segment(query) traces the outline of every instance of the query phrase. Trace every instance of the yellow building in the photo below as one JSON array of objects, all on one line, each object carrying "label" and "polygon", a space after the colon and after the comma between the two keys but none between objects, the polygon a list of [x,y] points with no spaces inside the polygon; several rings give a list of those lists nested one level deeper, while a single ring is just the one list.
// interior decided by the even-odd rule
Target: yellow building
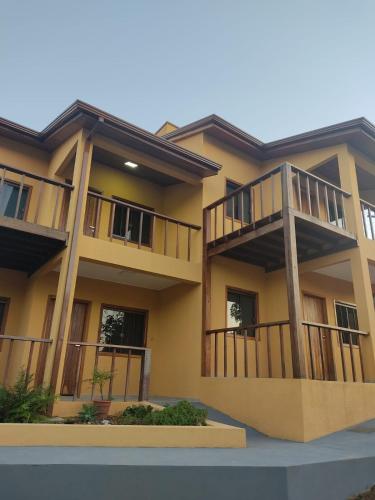
[{"label": "yellow building", "polygon": [[113,372],[105,390],[115,400],[146,399],[151,395],[199,399],[270,435],[295,440],[308,440],[375,417],[375,322],[373,292],[375,277],[375,127],[363,118],[266,144],[214,115],[180,128],[168,122],[154,135],[87,104],[77,101],[40,133],[0,118],[0,383],[12,384],[22,368],[34,376],[35,383],[50,385],[59,397],[54,413],[69,412],[78,401],[95,397],[90,381],[95,366]]}]

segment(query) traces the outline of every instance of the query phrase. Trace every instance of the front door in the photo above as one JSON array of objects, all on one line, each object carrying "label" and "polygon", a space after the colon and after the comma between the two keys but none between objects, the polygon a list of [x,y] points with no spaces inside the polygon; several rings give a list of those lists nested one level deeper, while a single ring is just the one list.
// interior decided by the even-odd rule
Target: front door
[{"label": "front door", "polygon": [[[311,326],[310,331],[311,347],[312,361],[314,365],[315,375],[315,379],[322,380],[326,379],[331,380],[335,380],[331,340],[327,330],[323,329],[320,329],[321,340],[319,337],[319,329]],[[314,323],[327,324],[327,318],[326,303],[324,298],[319,297],[307,294],[303,294],[303,301],[304,319]],[[310,372],[310,376],[312,376],[312,372],[311,363],[308,362]],[[309,349],[309,344],[307,341],[307,349]],[[306,357],[310,360],[310,354]]]},{"label": "front door", "polygon": [[[68,345],[67,348],[64,367],[62,388],[61,393],[63,395],[73,395],[76,389],[77,371],[79,368],[79,349],[73,345]],[[87,302],[78,301],[74,301],[73,305],[72,312],[69,336],[70,341],[82,342],[85,341],[85,331],[88,305]]]}]

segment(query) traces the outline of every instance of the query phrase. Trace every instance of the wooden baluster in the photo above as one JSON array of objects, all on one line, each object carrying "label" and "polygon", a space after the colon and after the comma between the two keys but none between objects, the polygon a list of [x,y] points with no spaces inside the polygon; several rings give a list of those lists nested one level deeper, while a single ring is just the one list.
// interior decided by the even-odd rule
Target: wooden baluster
[{"label": "wooden baluster", "polygon": [[363,361],[362,344],[360,336],[358,334],[357,339],[358,337],[358,342],[360,366],[361,370],[362,382],[365,382],[364,365]]},{"label": "wooden baluster", "polygon": [[248,331],[246,328],[244,331],[243,341],[244,345],[244,376],[247,378],[249,376],[248,371],[248,341],[247,343],[248,337]]},{"label": "wooden baluster", "polygon": [[110,400],[112,399],[113,383],[114,376],[115,370],[116,354],[117,352],[116,348],[113,348],[111,356],[111,366],[110,371],[112,375],[112,376],[109,381],[108,399]]},{"label": "wooden baluster", "polygon": [[218,335],[216,331],[214,334],[214,374],[216,378],[218,375]]},{"label": "wooden baluster", "polygon": [[217,240],[217,206],[215,206],[214,211],[214,240]]},{"label": "wooden baluster", "polygon": [[307,198],[308,206],[309,215],[312,215],[311,199],[310,186],[309,178],[310,177],[306,176],[306,194]]},{"label": "wooden baluster", "polygon": [[318,327],[318,331],[319,345],[320,356],[323,374],[323,380],[327,380],[329,378],[327,377],[326,379],[326,370],[324,354],[323,342],[321,329],[322,328]]},{"label": "wooden baluster", "polygon": [[241,229],[244,225],[244,193],[245,192],[241,191],[241,209],[240,207],[241,213]]},{"label": "wooden baluster", "polygon": [[315,182],[316,197],[317,213],[318,220],[319,219],[321,218],[320,209],[320,202],[319,189],[319,185],[317,179]]},{"label": "wooden baluster", "polygon": [[283,333],[283,325],[279,325],[279,336],[280,346],[281,366],[282,378],[284,378],[286,377],[285,358],[284,348]]},{"label": "wooden baluster", "polygon": [[327,222],[330,222],[330,214],[329,205],[328,192],[327,185],[324,185],[324,196],[327,219]]},{"label": "wooden baluster", "polygon": [[237,335],[236,330],[233,330],[233,361],[234,377],[237,377],[238,373],[237,372]]},{"label": "wooden baluster", "polygon": [[115,204],[111,202],[110,203],[111,206],[110,211],[110,215],[109,232],[110,240],[112,243],[113,239],[114,222],[115,208]]},{"label": "wooden baluster", "polygon": [[345,203],[345,201],[343,193],[341,193],[341,205],[342,219],[343,229],[347,229],[346,220]]},{"label": "wooden baluster", "polygon": [[342,331],[338,331],[338,335],[339,339],[340,350],[342,365],[343,374],[343,378],[345,382],[347,381],[346,366],[344,350],[343,345],[342,335]]},{"label": "wooden baluster", "polygon": [[130,375],[131,361],[131,349],[129,349],[128,352],[127,360],[126,377],[125,382],[124,401],[128,400],[127,399],[128,390],[129,384]]},{"label": "wooden baluster", "polygon": [[250,185],[249,190],[249,223],[250,225],[253,221],[254,215],[252,203],[252,189]]},{"label": "wooden baluster", "polygon": [[189,225],[188,230],[188,260],[190,263],[191,259],[191,228]]},{"label": "wooden baluster", "polygon": [[124,243],[125,247],[128,243],[128,242],[130,239],[128,236],[129,230],[130,212],[130,208],[128,207],[126,207],[125,224]]},{"label": "wooden baluster", "polygon": [[5,367],[3,379],[3,386],[6,386],[10,366],[10,362],[12,354],[13,349],[14,341],[12,338],[10,341],[9,347],[6,364]]},{"label": "wooden baluster", "polygon": [[369,221],[370,222],[371,238],[373,240],[375,239],[374,236],[375,232],[374,234],[373,219],[373,212],[372,208],[368,207]]},{"label": "wooden baluster", "polygon": [[96,209],[95,220],[95,227],[93,235],[95,238],[99,237],[100,225],[100,219],[101,211],[102,201],[99,197]]},{"label": "wooden baluster", "polygon": [[36,224],[39,218],[40,209],[41,205],[42,197],[44,190],[44,182],[43,180],[39,182],[38,199],[35,213],[34,222]]},{"label": "wooden baluster", "polygon": [[179,223],[177,223],[176,226],[176,257],[178,260],[179,256]]},{"label": "wooden baluster", "polygon": [[259,327],[259,332],[257,332],[257,328],[254,329],[255,339],[255,359],[256,373],[256,377],[259,378],[259,345],[258,345],[260,333],[261,333],[260,329]]},{"label": "wooden baluster", "polygon": [[227,377],[227,333],[228,332],[224,331],[224,377]]},{"label": "wooden baluster", "polygon": [[21,199],[23,191],[24,184],[24,180],[25,176],[23,173],[21,177],[21,182],[19,186],[19,191],[18,193],[14,217],[17,219],[18,217]]},{"label": "wooden baluster", "polygon": [[267,326],[266,331],[267,340],[266,345],[267,343],[267,355],[268,373],[268,377],[271,378],[272,378],[272,368],[271,351],[270,328],[271,327]]},{"label": "wooden baluster", "polygon": [[259,188],[260,194],[260,201],[261,219],[265,218],[264,217],[264,209],[263,192],[263,181],[261,181],[260,184],[260,190]]},{"label": "wooden baluster", "polygon": [[165,223],[164,240],[164,255],[167,255],[167,239],[168,225],[168,221],[169,220],[165,219]]},{"label": "wooden baluster", "polygon": [[250,188],[251,192],[251,199],[252,211],[252,215],[253,229],[255,229],[256,212],[255,201],[255,190],[252,185]]},{"label": "wooden baluster", "polygon": [[82,350],[81,346],[77,345],[73,347],[76,347],[78,350],[78,357],[77,370],[75,380],[75,385],[73,395],[73,400],[79,399],[80,391],[80,382],[81,368],[82,354]]},{"label": "wooden baluster", "polygon": [[34,347],[35,342],[33,341],[30,342],[30,347],[29,352],[27,365],[26,372],[26,376],[28,379],[28,375],[29,377],[32,362]]},{"label": "wooden baluster", "polygon": [[368,233],[366,221],[365,210],[364,204],[361,201],[360,203],[362,219],[363,223],[364,231],[366,238],[368,238]]},{"label": "wooden baluster", "polygon": [[231,198],[232,202],[232,219],[231,217],[232,223],[232,233],[234,230],[234,222],[235,206],[235,200],[234,196]]},{"label": "wooden baluster", "polygon": [[336,226],[339,227],[339,221],[337,205],[336,192],[333,188],[332,192],[333,196],[334,210]]},{"label": "wooden baluster", "polygon": [[3,167],[2,169],[2,173],[0,181],[0,196],[2,192],[4,187],[6,175],[6,168]]},{"label": "wooden baluster", "polygon": [[274,177],[276,176],[272,175],[271,176],[271,213],[272,215],[275,211],[275,194]]},{"label": "wooden baluster", "polygon": [[298,205],[299,211],[302,211],[302,201],[301,190],[300,175],[298,171],[297,172],[296,176],[297,178],[297,187]]},{"label": "wooden baluster", "polygon": [[155,244],[156,226],[156,220],[157,222],[156,216],[152,216],[151,223],[151,252],[154,252],[155,248]]},{"label": "wooden baluster", "polygon": [[351,364],[352,372],[353,382],[356,382],[357,380],[356,373],[354,356],[353,349],[352,337],[352,333],[349,333],[349,346],[350,352]]},{"label": "wooden baluster", "polygon": [[309,354],[311,370],[312,379],[314,380],[315,378],[315,369],[313,353],[312,348],[311,332],[311,328],[310,325],[307,325],[308,341],[309,350]]},{"label": "wooden baluster", "polygon": [[[94,361],[93,376],[97,370],[98,362],[99,351],[99,347],[97,346],[96,345],[95,352],[95,359]],[[91,395],[91,400],[93,400],[94,394],[94,385],[92,382]]]},{"label": "wooden baluster", "polygon": [[140,249],[142,244],[142,240],[143,226],[143,215],[144,215],[143,211],[141,211],[140,218],[139,236],[138,239],[138,249]]},{"label": "wooden baluster", "polygon": [[226,233],[225,232],[226,228],[225,230],[226,213],[226,203],[224,200],[222,207],[223,205],[223,215],[222,226],[223,226],[222,228],[223,232],[222,236],[225,236]]},{"label": "wooden baluster", "polygon": [[51,227],[54,228],[55,228],[57,214],[60,198],[60,188],[59,186],[55,186],[56,195],[55,200],[54,208],[53,210],[52,223]]}]

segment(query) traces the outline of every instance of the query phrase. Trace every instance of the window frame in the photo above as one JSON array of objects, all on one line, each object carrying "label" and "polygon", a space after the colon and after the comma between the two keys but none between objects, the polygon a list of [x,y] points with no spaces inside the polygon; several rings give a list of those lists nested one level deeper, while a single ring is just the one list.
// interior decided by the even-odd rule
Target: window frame
[{"label": "window frame", "polygon": [[[25,203],[25,208],[24,213],[22,218],[17,218],[14,216],[10,217],[3,215],[0,216],[2,217],[6,217],[22,221],[26,221],[28,215],[31,197],[33,186],[25,183],[24,182],[22,192],[26,187],[27,191],[27,195]],[[10,179],[4,179],[4,184],[15,186],[19,188],[21,185],[21,183]]]},{"label": "window frame", "polygon": [[[253,296],[255,300],[256,325],[259,321],[259,293],[252,290],[244,289],[237,287],[226,285],[225,288],[225,328],[230,328],[228,325],[228,316],[227,311],[228,297],[228,293],[231,292],[244,295]],[[254,335],[246,336],[247,340],[255,340],[255,332]],[[242,332],[237,334],[243,337]],[[232,328],[238,328],[237,326]],[[229,335],[233,335],[230,332]],[[260,341],[260,338],[257,340]]]},{"label": "window frame", "polygon": [[[123,311],[133,313],[143,314],[145,319],[144,323],[143,340],[143,346],[134,346],[134,349],[140,349],[147,348],[148,334],[148,325],[149,311],[146,309],[137,308],[125,306],[109,304],[107,303],[101,303],[99,320],[97,340],[97,343],[101,343],[101,333],[102,321],[103,313],[104,309],[110,309],[119,311]],[[122,350],[127,352],[116,353],[116,357],[128,357],[128,350],[125,346]],[[112,356],[112,352],[99,352],[99,356]],[[132,357],[140,355],[140,350],[132,353]]]},{"label": "window frame", "polygon": [[[335,319],[336,325],[339,329],[340,327],[338,324],[337,310],[336,305],[342,306],[356,310],[357,318],[358,320],[358,314],[357,305],[353,303],[343,301],[335,299],[334,300],[334,305]],[[343,336],[343,346],[348,348],[350,347],[350,343],[345,341]],[[352,342],[352,347],[355,348],[359,348],[359,347],[358,343],[356,343]]]},{"label": "window frame", "polygon": [[[228,196],[227,189],[228,183],[230,183],[238,187],[235,188],[237,189],[243,186],[243,184],[239,182],[234,180],[231,178],[225,177],[225,192],[224,196]],[[231,222],[232,216],[228,215],[229,203],[225,202],[226,206],[225,207],[225,218],[230,220]],[[248,221],[243,218],[244,225],[245,224],[250,224],[250,213],[248,216]],[[236,222],[241,223],[241,218],[237,218],[234,214],[233,219]],[[249,192],[249,205],[251,209],[251,196]],[[238,212],[240,216],[240,206],[238,206]]]},{"label": "window frame", "polygon": [[[116,201],[124,202],[139,208],[155,212],[155,209],[146,205],[141,204],[118,196],[112,195],[112,198]],[[148,248],[153,248],[153,230],[154,218],[150,214],[151,219],[150,224],[149,239],[149,243],[147,244],[141,242],[141,246]],[[109,236],[113,238],[113,239],[117,239],[122,241],[126,241],[127,243],[138,244],[138,241],[134,240],[126,239],[127,238],[113,233],[113,228],[109,227]],[[114,223],[114,215],[113,217],[113,225]],[[116,206],[114,209],[115,210]],[[130,209],[131,211],[131,206]]]}]

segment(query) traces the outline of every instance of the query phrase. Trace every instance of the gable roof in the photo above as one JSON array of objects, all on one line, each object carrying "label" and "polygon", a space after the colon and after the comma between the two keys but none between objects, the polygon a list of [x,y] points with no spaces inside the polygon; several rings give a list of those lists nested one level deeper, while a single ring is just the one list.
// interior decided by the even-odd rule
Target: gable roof
[{"label": "gable roof", "polygon": [[[82,101],[77,100],[40,132],[28,128],[6,119],[0,117],[0,134],[32,145],[50,151],[54,149],[71,135],[83,128],[91,129],[96,123],[98,125],[96,131],[105,136],[146,152],[159,158],[172,163],[179,167],[190,171],[202,177],[214,175],[220,170],[221,166],[217,163],[181,147],[174,143],[147,131]],[[99,118],[103,121],[98,124]]]},{"label": "gable roof", "polygon": [[191,123],[165,135],[163,137],[172,141],[200,132],[205,132],[251,155],[260,160],[265,160],[293,153],[297,153],[309,149],[316,149],[342,143],[347,143],[362,151],[368,156],[375,159],[375,125],[363,117],[351,120],[273,141],[265,143],[218,116],[213,114]]}]

